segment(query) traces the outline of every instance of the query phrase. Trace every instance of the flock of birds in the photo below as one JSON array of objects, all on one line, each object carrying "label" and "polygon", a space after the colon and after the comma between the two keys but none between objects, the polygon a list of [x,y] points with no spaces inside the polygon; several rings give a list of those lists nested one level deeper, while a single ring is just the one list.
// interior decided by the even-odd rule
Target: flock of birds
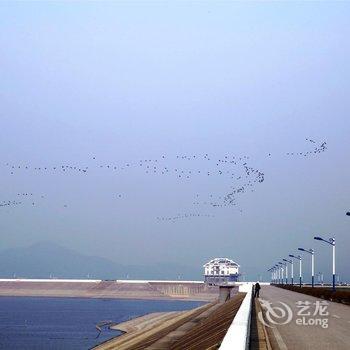
[{"label": "flock of birds", "polygon": [[23,203],[20,201],[4,201],[6,200],[2,201],[0,204],[0,207],[13,206],[20,205]]},{"label": "flock of birds", "polygon": [[[240,211],[238,202],[240,196],[248,192],[255,192],[255,186],[264,182],[265,176],[264,172],[249,165],[250,157],[245,155],[240,157],[228,155],[218,158],[213,157],[208,154],[194,154],[190,155],[185,155],[169,156],[163,155],[155,159],[142,159],[132,162],[126,162],[120,165],[112,164],[100,164],[96,156],[91,157],[91,162],[88,166],[63,164],[52,166],[45,166],[17,165],[6,163],[5,166],[9,171],[11,176],[18,172],[27,172],[51,174],[74,173],[82,174],[86,176],[92,171],[99,171],[104,170],[117,173],[132,170],[140,171],[146,175],[167,176],[171,176],[180,181],[189,181],[200,177],[205,178],[215,177],[216,181],[220,179],[220,183],[227,182],[227,189],[224,193],[204,195],[196,194],[192,204],[196,206],[210,206],[214,208],[231,207],[237,207]],[[295,156],[306,157],[318,154],[327,151],[327,146],[326,142],[318,143],[312,139],[306,138],[307,142],[313,144],[313,148],[302,152],[289,152],[285,154],[288,156]],[[18,206],[29,202],[33,207],[37,202],[34,198],[33,193],[18,193],[16,199],[0,201],[0,207]],[[158,222],[174,222],[185,219],[204,217],[215,217],[214,214],[191,213],[169,216],[160,216],[156,218]],[[122,195],[117,193],[116,198],[121,199]],[[63,204],[64,209],[68,207],[68,204]],[[266,156],[271,157],[271,152]],[[43,194],[39,198],[44,198]]]},{"label": "flock of birds", "polygon": [[176,216],[164,217],[157,217],[157,220],[160,221],[171,221],[173,222],[177,220],[193,218],[206,217],[206,218],[215,217],[215,215],[211,214],[192,213],[187,213],[185,214],[177,214]]},{"label": "flock of birds", "polygon": [[76,166],[72,166],[66,165],[47,167],[49,166],[43,167],[33,167],[26,165],[27,166],[15,165],[11,165],[8,163],[6,163],[6,168],[7,166],[10,170],[10,174],[13,176],[17,169],[17,171],[22,169],[23,170],[33,170],[36,172],[60,171],[65,172],[74,171],[78,172],[87,173],[88,169],[88,167],[83,168]]},{"label": "flock of birds", "polygon": [[[4,207],[15,206],[23,204],[27,202],[28,199],[32,206],[35,206],[37,202],[38,198],[32,193],[17,193],[17,196],[18,200],[5,200],[1,202],[0,203],[0,207]],[[44,198],[44,194],[40,196],[41,199]]]},{"label": "flock of birds", "polygon": [[[322,142],[321,144],[317,146],[317,145],[311,150],[304,152],[290,152],[286,153],[286,155],[295,156],[305,156],[303,157],[311,156],[315,154],[318,154],[323,152],[326,151],[327,147],[327,143],[326,142]],[[313,144],[316,144],[316,141],[312,140],[313,139],[306,138],[306,142],[307,141]]]}]

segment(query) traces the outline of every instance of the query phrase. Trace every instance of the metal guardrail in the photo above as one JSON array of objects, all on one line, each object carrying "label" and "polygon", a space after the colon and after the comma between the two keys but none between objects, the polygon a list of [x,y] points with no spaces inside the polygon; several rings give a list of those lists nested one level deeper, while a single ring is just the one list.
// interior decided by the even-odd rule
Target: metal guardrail
[{"label": "metal guardrail", "polygon": [[249,348],[251,315],[253,295],[253,283],[247,283],[240,291],[244,291],[242,289],[246,289],[246,295],[236,315],[225,336],[220,347],[220,350],[245,350]]}]

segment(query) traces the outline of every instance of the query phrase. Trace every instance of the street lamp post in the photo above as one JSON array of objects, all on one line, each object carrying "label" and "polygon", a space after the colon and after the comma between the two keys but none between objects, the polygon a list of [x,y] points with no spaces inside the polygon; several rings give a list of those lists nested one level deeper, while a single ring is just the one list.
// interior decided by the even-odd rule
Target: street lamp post
[{"label": "street lamp post", "polygon": [[278,272],[276,266],[273,266],[274,272],[274,283],[277,284],[278,284]]},{"label": "street lamp post", "polygon": [[286,279],[286,286],[288,283],[288,265],[289,264],[285,263],[286,273],[286,277],[285,275]]},{"label": "street lamp post", "polygon": [[283,259],[283,261],[287,262],[285,263],[290,263],[291,265],[291,285],[293,285],[294,273],[293,264],[293,260]]},{"label": "street lamp post", "polygon": [[275,264],[272,268],[274,269],[274,283],[277,284],[278,284],[278,271],[276,267],[276,266]]},{"label": "street lamp post", "polygon": [[323,285],[323,274],[324,273],[320,272],[318,274],[318,280],[321,285]]},{"label": "street lamp post", "polygon": [[332,278],[332,289],[334,293],[336,291],[335,282],[336,269],[335,268],[335,246],[336,246],[335,242],[335,238],[329,238],[329,240],[326,240],[320,237],[316,236],[313,238],[316,240],[322,241],[331,245],[332,247]]},{"label": "street lamp post", "polygon": [[302,259],[300,255],[296,256],[290,254],[289,257],[291,257],[299,260],[299,287],[303,286],[302,285]]},{"label": "street lamp post", "polygon": [[284,284],[284,266],[283,268],[284,264],[282,262],[278,262],[279,266],[280,264],[281,273],[282,277],[281,275],[281,283]]},{"label": "street lamp post", "polygon": [[310,248],[311,249],[298,248],[298,250],[311,254],[311,270],[312,274],[311,272],[312,278],[312,287],[314,287],[314,250]]},{"label": "street lamp post", "polygon": [[[285,266],[285,283],[288,284],[288,266],[286,262],[281,262],[279,263],[283,266]],[[285,260],[284,258],[283,260]]]},{"label": "street lamp post", "polygon": [[281,270],[279,265],[277,263],[276,266],[278,273],[278,284],[281,284]]},{"label": "street lamp post", "polygon": [[274,268],[273,267],[269,270],[271,270],[271,283],[274,284],[275,283],[274,280],[275,282]]},{"label": "street lamp post", "polygon": [[271,272],[271,283],[273,283],[274,276],[273,275],[274,271],[273,273],[273,268],[271,268],[266,271]]}]

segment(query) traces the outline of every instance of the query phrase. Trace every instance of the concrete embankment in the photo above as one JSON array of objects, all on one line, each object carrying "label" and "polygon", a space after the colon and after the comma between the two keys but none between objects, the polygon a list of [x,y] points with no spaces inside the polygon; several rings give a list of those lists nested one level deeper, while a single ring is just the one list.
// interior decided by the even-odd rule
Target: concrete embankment
[{"label": "concrete embankment", "polygon": [[128,321],[113,325],[110,328],[114,330],[118,330],[127,333],[134,333],[140,331],[144,331],[164,322],[176,316],[184,313],[186,311],[174,311],[170,312],[159,312],[147,314],[143,316],[137,317]]},{"label": "concrete embankment", "polygon": [[194,350],[200,350],[213,349],[221,342],[241,304],[244,297],[243,292],[235,295],[228,301],[224,303],[220,303],[216,301],[188,311],[150,314],[112,327],[112,328],[129,332],[99,345],[94,349],[103,350],[141,350],[145,349],[152,350],[170,349],[177,350],[189,349]]},{"label": "concrete embankment", "polygon": [[209,286],[201,282],[193,281],[120,281],[86,280],[33,280],[15,279],[13,280],[0,280],[0,296],[31,296],[54,297],[77,297],[100,298],[150,299],[172,299],[187,300],[210,301],[215,300],[218,296],[219,291],[217,286]]}]

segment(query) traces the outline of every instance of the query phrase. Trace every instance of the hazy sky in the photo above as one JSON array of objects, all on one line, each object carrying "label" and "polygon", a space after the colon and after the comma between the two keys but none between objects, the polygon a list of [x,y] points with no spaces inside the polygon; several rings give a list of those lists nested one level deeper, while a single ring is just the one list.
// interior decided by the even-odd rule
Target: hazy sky
[{"label": "hazy sky", "polygon": [[[34,2],[0,3],[0,201],[19,200],[18,193],[33,193],[33,199],[22,198],[22,204],[0,207],[1,248],[31,245],[42,240],[55,242],[86,254],[97,255],[128,264],[168,262],[197,266],[214,257],[227,256],[238,262],[250,278],[256,278],[277,261],[297,251],[298,246],[316,249],[316,270],[330,275],[331,248],[312,239],[314,235],[336,236],[338,272],[349,280],[350,218],[344,215],[350,208],[350,73],[350,3],[236,3],[198,2],[188,3]],[[217,159],[248,156],[248,165],[264,173],[266,180],[237,198],[237,205],[220,208],[203,203],[230,192],[240,181],[218,172]],[[320,154],[306,156],[287,156],[286,152],[308,152],[315,146],[305,138],[311,138],[319,144],[326,140],[328,149]],[[216,216],[160,221],[156,217],[173,217],[179,214],[196,213]],[[159,160],[157,173],[146,173],[141,160]],[[60,170],[62,166],[89,167],[87,173]],[[197,156],[196,160],[182,160],[176,155]],[[306,256],[305,271],[309,274],[310,259]],[[192,176],[179,178],[176,169]],[[161,174],[163,167],[170,169],[169,173]]]}]

